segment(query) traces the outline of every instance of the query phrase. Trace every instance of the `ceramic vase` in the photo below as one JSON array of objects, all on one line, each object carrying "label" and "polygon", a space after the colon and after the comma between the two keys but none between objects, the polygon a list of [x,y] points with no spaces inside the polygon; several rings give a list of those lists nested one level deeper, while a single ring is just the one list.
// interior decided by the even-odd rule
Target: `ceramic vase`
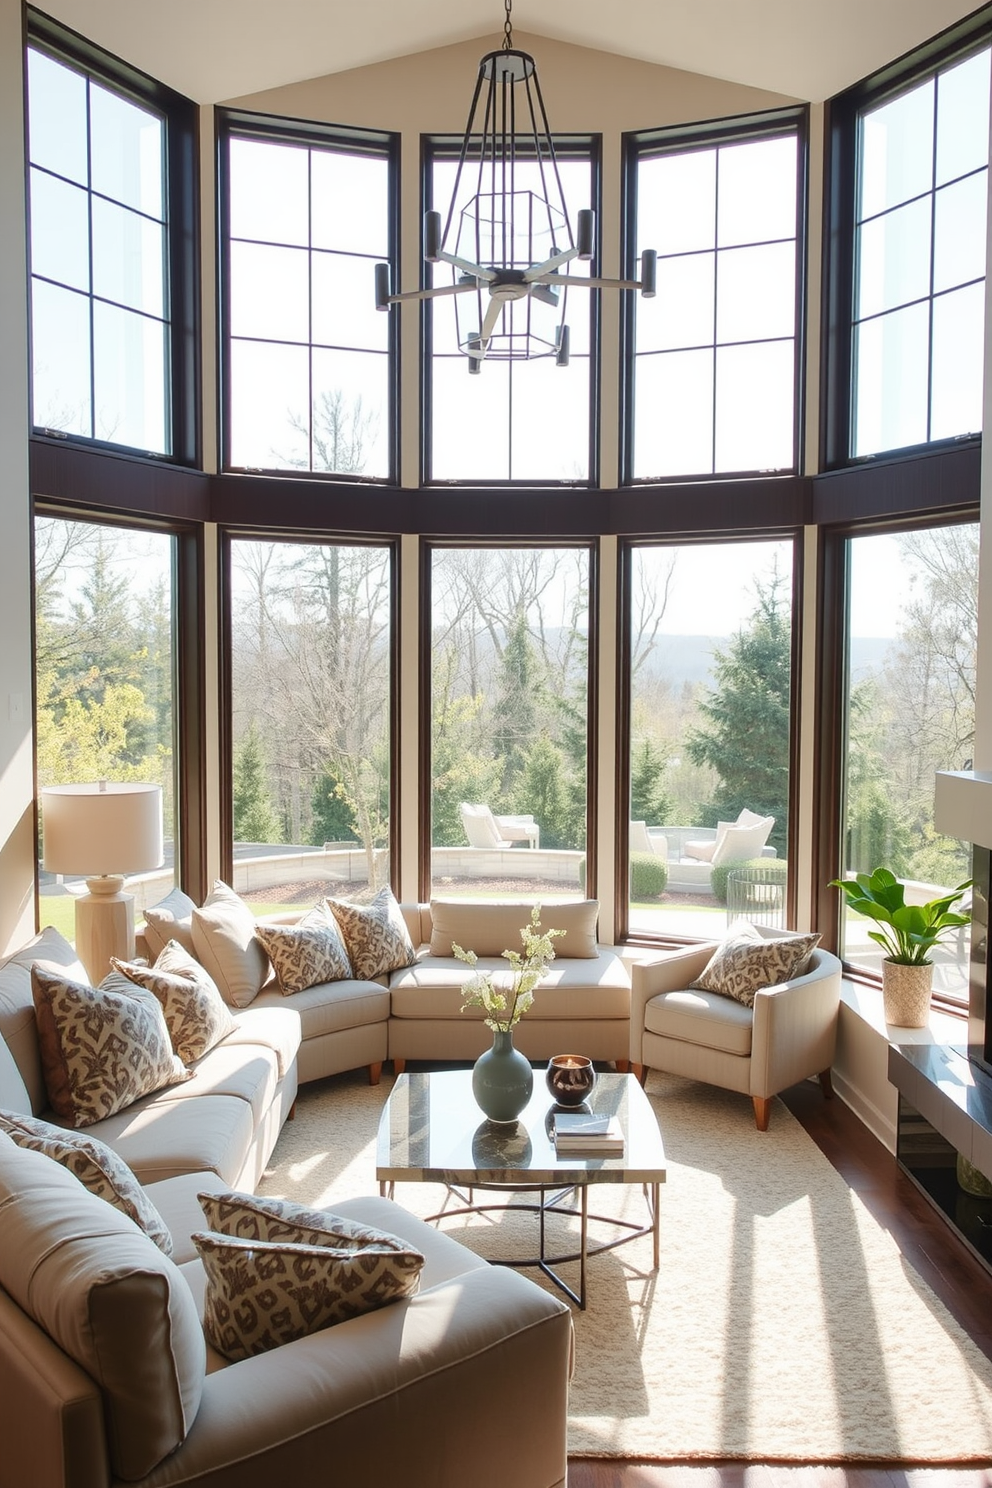
[{"label": "ceramic vase", "polygon": [[493,1122],[514,1123],[529,1101],[533,1090],[533,1071],[529,1061],[514,1047],[512,1032],[495,1031],[492,1047],[479,1057],[473,1068],[472,1081],[473,1094],[481,1110]]},{"label": "ceramic vase", "polygon": [[901,1027],[921,1028],[927,1025],[930,1004],[933,970],[932,962],[911,966],[884,959],[882,963],[882,983],[885,1021],[889,1024]]}]

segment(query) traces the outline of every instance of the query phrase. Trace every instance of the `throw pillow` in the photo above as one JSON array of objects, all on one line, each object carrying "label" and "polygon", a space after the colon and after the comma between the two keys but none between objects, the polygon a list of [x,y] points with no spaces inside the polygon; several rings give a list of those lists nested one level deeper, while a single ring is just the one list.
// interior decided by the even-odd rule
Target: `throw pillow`
[{"label": "throw pillow", "polygon": [[174,940],[184,947],[190,955],[195,954],[192,933],[192,916],[196,904],[177,886],[159,903],[143,911],[145,939],[152,955],[156,957],[170,940]]},{"label": "throw pillow", "polygon": [[194,953],[211,975],[226,1002],[240,1008],[248,1006],[262,988],[269,971],[268,957],[256,935],[257,923],[248,905],[226,884],[217,880],[204,905],[192,912],[192,936]]},{"label": "throw pillow", "polygon": [[18,1146],[43,1153],[70,1171],[91,1192],[131,1218],[167,1256],[173,1255],[173,1242],[167,1226],[126,1163],[110,1148],[93,1136],[64,1129],[28,1115],[0,1110],[0,1127]]},{"label": "throw pillow", "polygon": [[114,1113],[147,1093],[189,1079],[190,1073],[173,1051],[166,1022],[156,999],[114,971],[96,989],[73,980],[60,970],[35,963],[31,976],[42,1065],[49,1099],[58,1117],[76,1127],[85,1127]]},{"label": "throw pillow", "polygon": [[735,930],[718,946],[700,976],[689,984],[690,988],[711,991],[734,999],[749,1008],[754,1007],[755,993],[761,989],[776,986],[807,971],[811,953],[819,943],[819,934],[790,934],[763,938],[752,925]]},{"label": "throw pillow", "polygon": [[416,953],[402,913],[390,889],[386,887],[381,890],[369,904],[361,905],[331,898],[327,902],[340,928],[356,978],[366,980],[414,964]]},{"label": "throw pillow", "polygon": [[112,965],[133,983],[152,992],[161,1005],[174,1053],[187,1065],[194,1063],[238,1026],[208,972],[176,941],[169,941],[152,968],[112,958]]},{"label": "throw pillow", "polygon": [[203,1317],[205,1333],[215,1349],[231,1360],[242,1360],[388,1304],[417,1290],[425,1257],[398,1237],[283,1201],[259,1199],[235,1193],[198,1195],[208,1223],[224,1228],[191,1236],[207,1275]]},{"label": "throw pillow", "polygon": [[273,965],[281,990],[288,995],[322,983],[351,979],[352,969],[337,921],[325,901],[320,901],[297,925],[257,925],[256,932]]}]

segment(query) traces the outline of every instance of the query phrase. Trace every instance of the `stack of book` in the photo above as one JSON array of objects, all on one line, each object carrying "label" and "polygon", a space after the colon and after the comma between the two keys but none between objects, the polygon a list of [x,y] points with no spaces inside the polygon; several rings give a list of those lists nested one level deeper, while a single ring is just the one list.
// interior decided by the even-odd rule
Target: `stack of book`
[{"label": "stack of book", "polygon": [[554,1118],[554,1136],[557,1155],[588,1156],[611,1156],[622,1155],[624,1151],[624,1134],[616,1116],[598,1116],[587,1112],[556,1112]]}]

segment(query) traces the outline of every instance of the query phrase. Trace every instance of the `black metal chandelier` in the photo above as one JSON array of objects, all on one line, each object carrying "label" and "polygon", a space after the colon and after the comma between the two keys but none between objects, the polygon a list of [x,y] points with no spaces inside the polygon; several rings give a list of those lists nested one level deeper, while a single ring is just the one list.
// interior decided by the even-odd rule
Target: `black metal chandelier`
[{"label": "black metal chandelier", "polygon": [[[414,291],[392,294],[389,264],[375,265],[376,308],[383,311],[400,302],[454,295],[459,349],[467,355],[469,372],[478,374],[484,359],[523,360],[553,355],[558,366],[568,366],[569,344],[566,303],[568,288],[639,290],[645,298],[655,294],[656,252],[648,249],[641,254],[639,281],[569,275],[560,271],[573,259],[588,261],[594,257],[595,212],[580,209],[573,237],[534,58],[512,47],[511,0],[504,0],[506,16],[502,49],[483,56],[462,142],[449,210],[442,229],[442,213],[428,210],[424,220],[424,260],[451,266],[452,282]],[[472,194],[463,196],[463,175]]]}]

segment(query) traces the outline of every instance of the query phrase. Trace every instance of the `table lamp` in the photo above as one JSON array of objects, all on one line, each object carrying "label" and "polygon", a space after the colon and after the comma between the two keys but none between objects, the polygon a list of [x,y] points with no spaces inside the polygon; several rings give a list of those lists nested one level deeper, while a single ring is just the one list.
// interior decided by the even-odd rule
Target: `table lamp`
[{"label": "table lamp", "polygon": [[86,876],[88,892],[77,898],[75,912],[76,950],[94,985],[109,972],[111,955],[130,960],[135,953],[133,896],[123,892],[124,875],[157,869],[163,860],[162,789],[158,784],[102,782],[42,788],[43,868],[56,874]]}]

